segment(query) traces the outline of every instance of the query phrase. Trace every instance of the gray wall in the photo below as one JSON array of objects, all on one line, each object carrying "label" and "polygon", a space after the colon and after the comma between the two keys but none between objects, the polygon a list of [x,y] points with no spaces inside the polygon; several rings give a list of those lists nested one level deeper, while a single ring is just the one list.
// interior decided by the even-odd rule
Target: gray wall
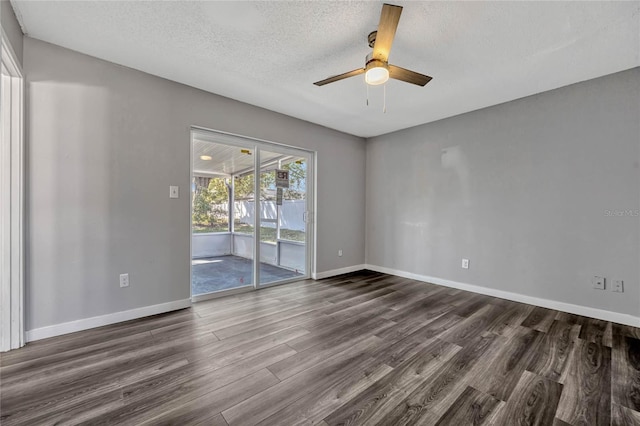
[{"label": "gray wall", "polygon": [[[367,143],[367,263],[413,273],[638,316],[640,312],[640,218],[636,216],[640,205],[640,68],[630,70],[455,117],[370,139]],[[595,275],[625,280],[625,294],[591,289],[591,278]],[[634,216],[606,216],[606,211],[634,210]],[[470,270],[461,269],[461,258],[470,258]]]},{"label": "gray wall", "polygon": [[[365,143],[362,139],[155,77],[36,40],[25,37],[24,67],[27,75],[28,122],[27,127],[27,223],[28,229],[26,325],[27,330],[78,319],[188,298],[190,294],[189,279],[189,240],[190,126],[195,125],[264,139],[317,151],[317,224],[319,231],[317,245],[317,272],[325,271],[364,263]],[[125,290],[118,287],[118,273],[129,272],[131,286]],[[181,199],[168,199],[168,185],[180,185]],[[338,247],[344,249],[344,257],[336,257]]]},{"label": "gray wall", "polygon": [[1,25],[4,30],[21,66],[23,62],[23,35],[21,29],[9,0],[0,0],[0,19]]}]

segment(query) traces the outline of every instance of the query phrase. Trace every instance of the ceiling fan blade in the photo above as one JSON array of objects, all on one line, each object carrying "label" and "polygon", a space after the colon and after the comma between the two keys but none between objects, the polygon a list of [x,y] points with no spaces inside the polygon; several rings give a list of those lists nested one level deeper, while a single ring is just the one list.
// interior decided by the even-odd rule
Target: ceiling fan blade
[{"label": "ceiling fan blade", "polygon": [[395,79],[403,81],[421,86],[425,86],[428,82],[432,80],[432,77],[425,75],[409,70],[393,65],[389,64],[389,77]]},{"label": "ceiling fan blade", "polygon": [[373,50],[373,59],[375,59],[387,62],[402,10],[402,7],[388,4],[384,4],[382,10],[380,19],[377,31],[376,38]]},{"label": "ceiling fan blade", "polygon": [[313,83],[314,85],[321,86],[354,76],[362,74],[365,72],[365,68],[358,68],[360,69],[353,70],[339,75],[333,76],[323,80]]}]

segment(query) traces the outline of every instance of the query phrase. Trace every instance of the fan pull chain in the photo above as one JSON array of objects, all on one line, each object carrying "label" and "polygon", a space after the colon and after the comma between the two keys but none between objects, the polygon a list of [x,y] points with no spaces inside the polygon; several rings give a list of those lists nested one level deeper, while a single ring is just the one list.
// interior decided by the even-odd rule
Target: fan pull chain
[{"label": "fan pull chain", "polygon": [[383,86],[383,113],[386,113],[386,82]]},{"label": "fan pull chain", "polygon": [[369,86],[366,82],[365,80],[366,92],[366,106],[369,106]]}]

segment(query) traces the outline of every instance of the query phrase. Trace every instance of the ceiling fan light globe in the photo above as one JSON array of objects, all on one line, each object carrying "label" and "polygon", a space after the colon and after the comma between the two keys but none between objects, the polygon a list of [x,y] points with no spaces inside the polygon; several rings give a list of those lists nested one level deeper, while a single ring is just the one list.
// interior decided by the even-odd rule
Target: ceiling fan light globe
[{"label": "ceiling fan light globe", "polygon": [[372,85],[378,85],[383,84],[387,82],[389,78],[389,72],[387,68],[381,66],[379,67],[372,67],[367,70],[365,74],[365,80],[367,84]]}]

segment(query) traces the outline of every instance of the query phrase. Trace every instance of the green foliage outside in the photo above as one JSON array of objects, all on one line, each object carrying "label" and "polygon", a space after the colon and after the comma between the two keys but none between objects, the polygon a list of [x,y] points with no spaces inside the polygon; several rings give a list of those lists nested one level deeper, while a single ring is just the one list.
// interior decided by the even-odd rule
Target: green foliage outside
[{"label": "green foliage outside", "polygon": [[283,166],[282,169],[289,171],[289,188],[284,190],[283,199],[288,200],[297,200],[305,198],[306,190],[306,175],[307,171],[306,167],[306,163],[299,163],[293,162]]},{"label": "green foliage outside", "polygon": [[[220,178],[213,178],[209,183],[208,187],[196,186],[193,198],[193,214],[192,218],[193,222],[194,232],[219,232],[228,231],[228,214],[226,209],[218,207],[229,202],[227,185],[224,179]],[[219,229],[223,229],[223,231],[198,231],[198,229],[208,227]]]},{"label": "green foliage outside", "polygon": [[[280,235],[281,239],[293,241],[304,242],[305,240],[305,232],[296,230],[284,229],[280,229]],[[193,233],[228,232],[228,227],[225,225],[224,227],[216,226],[198,226],[194,225]],[[261,227],[261,241],[266,242],[276,242],[276,228]],[[242,233],[253,234],[253,226],[245,224],[235,225],[235,232]]]},{"label": "green foliage outside", "polygon": [[[230,180],[222,178],[212,178],[207,187],[196,185],[193,197],[193,233],[229,232],[229,220],[227,208],[219,207],[228,205]],[[304,199],[306,191],[306,164],[293,162],[283,166],[282,168],[289,171],[290,187],[284,190],[283,196],[284,200],[295,200]],[[254,200],[254,174],[236,177],[234,182],[235,196],[235,201],[247,201]],[[275,171],[261,173],[260,182],[261,200],[275,200]],[[280,229],[280,239],[299,241],[305,241],[305,232],[296,230]],[[261,227],[261,241],[276,242],[276,228]],[[234,221],[234,228],[236,232],[253,233],[253,226],[241,222],[237,217]]]}]

